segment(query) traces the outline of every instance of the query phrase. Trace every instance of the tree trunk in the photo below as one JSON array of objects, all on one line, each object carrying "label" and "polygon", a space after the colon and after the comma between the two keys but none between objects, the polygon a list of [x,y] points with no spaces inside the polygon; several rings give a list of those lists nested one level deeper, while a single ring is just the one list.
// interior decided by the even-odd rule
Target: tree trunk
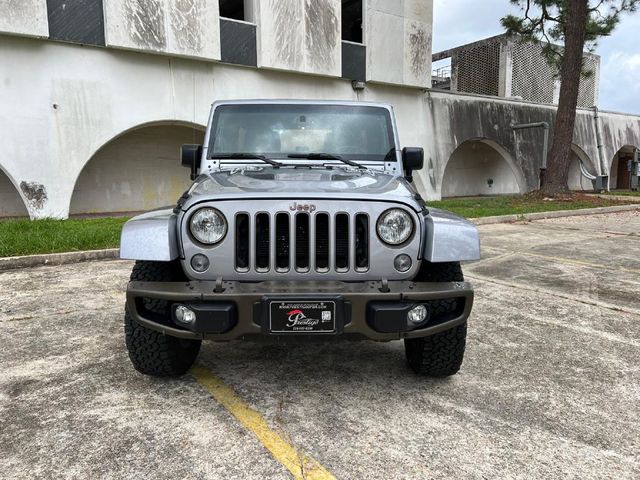
[{"label": "tree trunk", "polygon": [[571,148],[573,137],[579,88],[582,71],[583,52],[585,41],[586,22],[588,15],[588,0],[568,0],[567,5],[564,55],[561,62],[560,73],[561,84],[559,101],[555,123],[552,146],[549,153],[547,170],[545,174],[541,191],[545,195],[554,197],[569,195],[568,178]]}]

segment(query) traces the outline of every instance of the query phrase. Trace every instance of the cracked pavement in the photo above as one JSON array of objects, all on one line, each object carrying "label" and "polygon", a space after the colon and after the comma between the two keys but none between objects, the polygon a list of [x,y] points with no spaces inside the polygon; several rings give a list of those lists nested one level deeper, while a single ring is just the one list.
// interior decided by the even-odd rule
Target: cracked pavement
[{"label": "cracked pavement", "polygon": [[[264,417],[269,426],[294,446],[313,457],[337,478],[463,478],[508,477],[640,478],[640,211],[481,226],[483,260],[463,267],[476,289],[476,299],[470,323],[467,352],[461,372],[447,381],[417,378],[405,365],[403,343],[339,342],[328,344],[276,345],[235,342],[226,344],[204,343],[197,363],[212,372]],[[122,316],[125,290],[131,261],[103,261],[0,272],[0,470],[4,478],[289,478],[289,472],[273,458],[256,437],[247,430],[189,374],[179,379],[158,379],[141,376],[130,367],[123,341]]]}]

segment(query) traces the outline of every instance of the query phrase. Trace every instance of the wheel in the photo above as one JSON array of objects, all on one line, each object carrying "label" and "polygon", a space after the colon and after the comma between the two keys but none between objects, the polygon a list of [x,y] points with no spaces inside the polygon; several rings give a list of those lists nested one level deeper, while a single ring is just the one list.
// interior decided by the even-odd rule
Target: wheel
[{"label": "wheel", "polygon": [[[135,369],[143,374],[157,376],[178,376],[184,374],[193,364],[200,350],[201,341],[176,338],[147,328],[134,321],[126,310],[125,312],[124,323],[126,345],[130,359]],[[185,278],[178,262],[161,262],[137,261],[130,276],[131,281],[176,281]],[[153,299],[144,299],[145,308],[155,313],[162,315],[168,314],[169,305],[168,301]]]},{"label": "wheel", "polygon": [[[439,377],[444,377],[456,374],[459,370],[463,361],[466,342],[467,324],[466,323],[427,337],[409,339],[405,339],[405,350],[408,363],[413,371],[426,376]],[[452,282],[464,280],[460,264],[456,262],[448,263],[431,263],[425,262],[414,280],[422,282]],[[431,306],[435,312],[442,313],[452,311],[457,308],[457,299],[438,301]]]},{"label": "wheel", "polygon": [[459,262],[439,263],[432,263],[424,261],[419,271],[414,279],[417,282],[460,282],[464,281],[463,273]]}]

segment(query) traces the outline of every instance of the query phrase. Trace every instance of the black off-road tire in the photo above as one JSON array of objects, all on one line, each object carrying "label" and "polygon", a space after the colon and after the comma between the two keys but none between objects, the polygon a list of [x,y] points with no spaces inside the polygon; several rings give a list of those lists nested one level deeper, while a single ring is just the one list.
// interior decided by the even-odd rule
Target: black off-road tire
[{"label": "black off-road tire", "polygon": [[[408,363],[413,371],[422,375],[434,377],[446,377],[456,374],[459,370],[463,361],[466,342],[467,324],[465,323],[448,330],[443,331],[427,337],[410,339],[405,339],[405,350]],[[453,282],[464,281],[462,270],[458,262],[444,263],[432,263],[424,262],[415,280],[422,282]],[[434,312],[448,312],[457,309],[457,299],[440,301],[433,305]]]},{"label": "black off-road tire", "polygon": [[[176,338],[147,328],[134,321],[126,310],[124,324],[126,344],[131,362],[136,370],[143,374],[163,377],[183,375],[192,366],[200,350],[201,341]],[[180,266],[178,262],[161,262],[137,261],[129,278],[133,281],[177,281],[185,279]],[[169,305],[167,301],[154,299],[144,299],[144,305],[146,309],[162,315],[168,315]]]},{"label": "black off-road tire", "polygon": [[460,282],[464,281],[464,278],[461,266],[459,262],[438,263],[432,263],[424,261],[418,273],[414,279],[417,282]]}]

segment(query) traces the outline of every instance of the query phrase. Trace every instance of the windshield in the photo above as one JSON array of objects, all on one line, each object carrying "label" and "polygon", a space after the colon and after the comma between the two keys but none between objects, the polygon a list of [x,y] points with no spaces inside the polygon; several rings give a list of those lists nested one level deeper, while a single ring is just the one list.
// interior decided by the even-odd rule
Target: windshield
[{"label": "windshield", "polygon": [[384,161],[388,153],[395,148],[390,114],[386,108],[365,106],[267,104],[265,105],[223,105],[216,108],[213,121],[212,132],[209,148],[209,158],[214,158],[218,155],[240,154],[259,154],[271,158],[304,158],[304,154],[328,154],[350,160],[373,161]]}]

